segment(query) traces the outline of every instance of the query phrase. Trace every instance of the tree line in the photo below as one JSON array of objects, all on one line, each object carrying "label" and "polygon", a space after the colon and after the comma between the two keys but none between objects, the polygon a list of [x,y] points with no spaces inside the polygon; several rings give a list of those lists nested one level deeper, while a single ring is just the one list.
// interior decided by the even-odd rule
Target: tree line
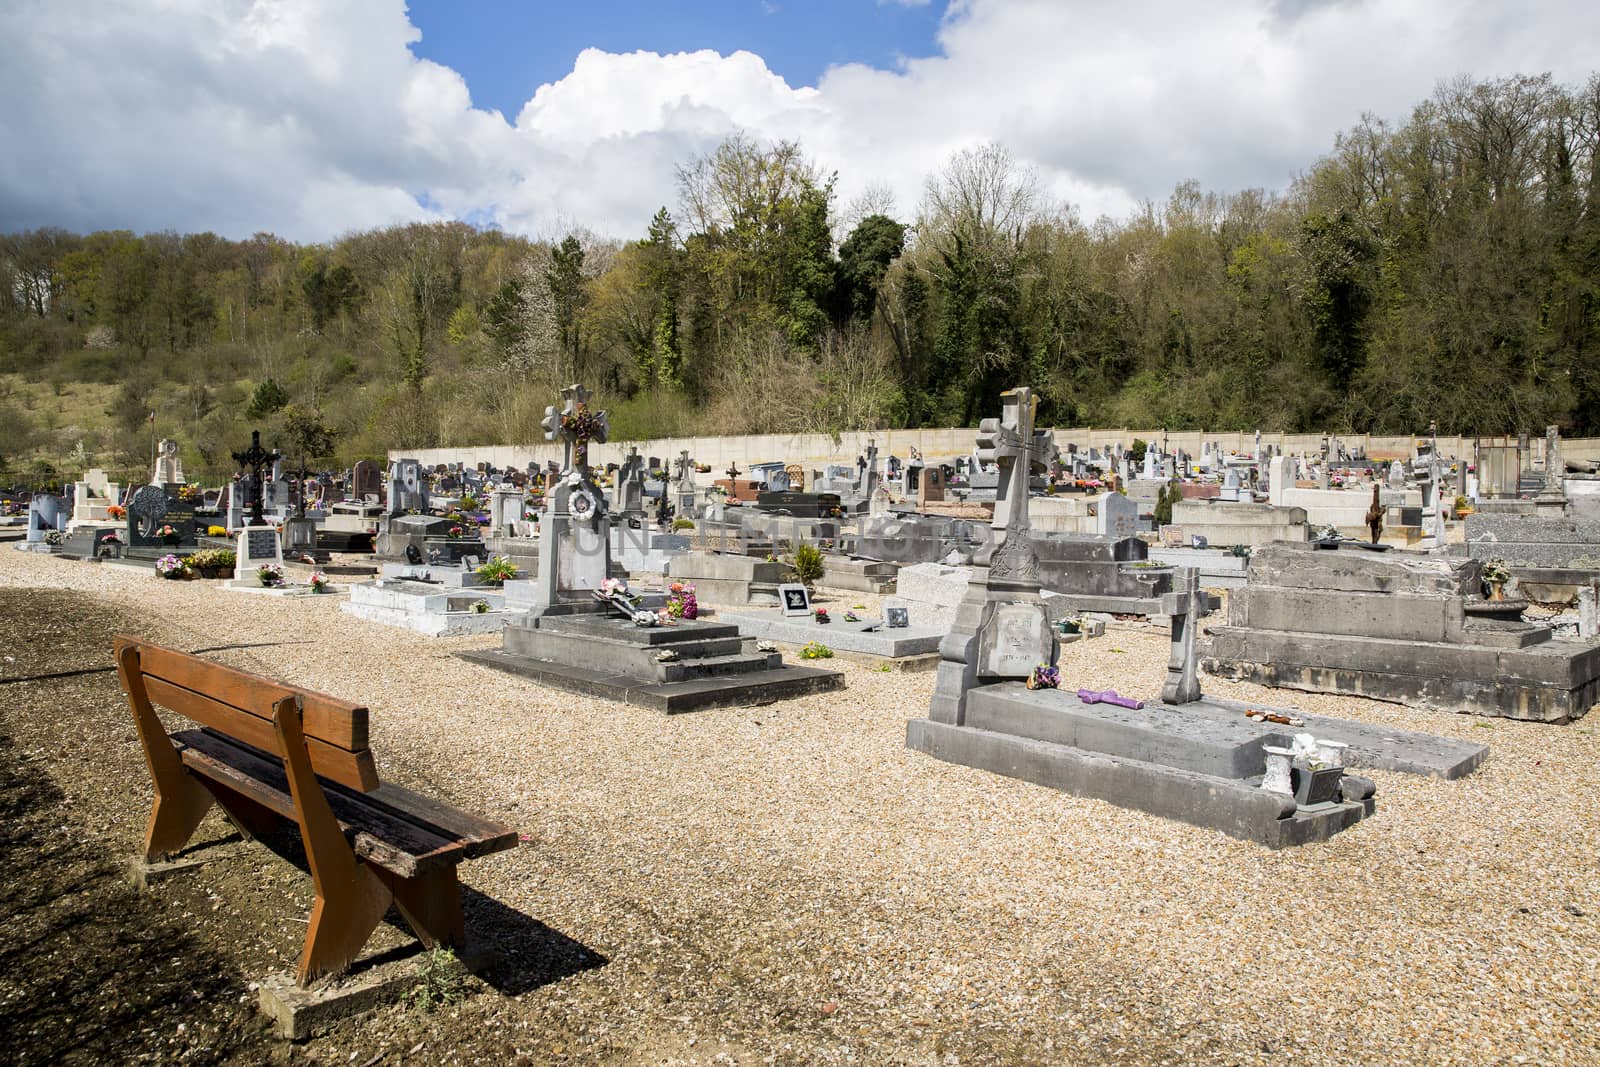
[{"label": "tree line", "polygon": [[632,242],[579,231],[543,242],[456,222],[399,226],[302,246],[263,233],[241,242],[207,234],[33,231],[0,239],[0,462],[48,464],[88,452],[106,466],[147,455],[151,433],[179,437],[196,467],[219,473],[253,425],[348,459],[399,447],[537,441],[541,412],[563,382],[584,380],[610,409],[616,438],[975,424],[1012,383],[1034,385],[1043,424],[1337,432],[1498,434],[1555,423],[1572,435],[1600,435],[1600,77],[1574,89],[1542,76],[1444,83],[1399,124],[1365,115],[1284,191],[1209,192],[1189,181],[1125,219],[1087,221],[1044,196],[1033,174],[994,144],[958,152],[927,182],[921,202],[904,212],[881,190],[839,206],[834,183],[796,144],[737,136],[679,168],[676,196]]}]

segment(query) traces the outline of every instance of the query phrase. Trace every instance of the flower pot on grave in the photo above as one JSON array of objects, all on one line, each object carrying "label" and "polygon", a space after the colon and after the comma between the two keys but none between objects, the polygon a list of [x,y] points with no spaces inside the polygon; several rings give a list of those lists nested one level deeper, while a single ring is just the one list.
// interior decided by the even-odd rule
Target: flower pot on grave
[{"label": "flower pot on grave", "polygon": [[1503,601],[1505,598],[1505,581],[1492,581],[1486,583],[1488,590],[1488,599],[1492,601]]}]

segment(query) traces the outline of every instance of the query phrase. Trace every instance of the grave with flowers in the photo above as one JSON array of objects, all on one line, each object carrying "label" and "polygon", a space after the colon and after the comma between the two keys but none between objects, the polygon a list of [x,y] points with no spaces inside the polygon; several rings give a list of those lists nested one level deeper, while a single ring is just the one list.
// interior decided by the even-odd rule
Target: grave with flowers
[{"label": "grave with flowers", "polygon": [[606,411],[590,409],[588,391],[577,384],[562,390],[564,406],[546,408],[545,438],[563,441],[565,465],[547,497],[540,522],[539,559],[527,611],[507,621],[500,648],[460,653],[465,659],[561,688],[674,713],[718,706],[760,704],[796,695],[841,687],[844,677],[838,672],[784,665],[781,655],[756,648],[756,638],[742,636],[737,626],[700,620],[695,592],[680,581],[678,589],[649,595],[629,588],[625,572],[612,559],[611,516],[608,500],[587,460],[590,441],[604,442],[609,429]]}]

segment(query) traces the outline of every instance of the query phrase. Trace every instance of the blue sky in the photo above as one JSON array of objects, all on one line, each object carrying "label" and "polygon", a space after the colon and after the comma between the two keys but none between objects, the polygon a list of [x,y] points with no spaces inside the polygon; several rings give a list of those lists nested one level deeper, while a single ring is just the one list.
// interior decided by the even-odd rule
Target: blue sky
[{"label": "blue sky", "polygon": [[946,4],[941,0],[911,5],[870,0],[642,0],[573,2],[515,2],[511,0],[409,0],[410,21],[423,33],[411,52],[457,70],[465,78],[475,106],[498,109],[511,120],[541,84],[557,82],[571,72],[578,52],[591,47],[611,52],[650,51],[668,53],[709,49],[725,54],[744,49],[763,57],[768,68],[794,86],[814,86],[827,67],[851,62],[895,70],[903,58],[935,55],[937,29]]}]

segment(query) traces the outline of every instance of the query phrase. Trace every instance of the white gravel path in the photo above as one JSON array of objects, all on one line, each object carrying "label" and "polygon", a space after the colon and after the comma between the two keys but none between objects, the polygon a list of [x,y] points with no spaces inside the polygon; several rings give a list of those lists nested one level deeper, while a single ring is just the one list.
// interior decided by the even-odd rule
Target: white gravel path
[{"label": "white gravel path", "polygon": [[[1206,692],[1490,743],[1492,756],[1479,773],[1455,783],[1378,772],[1378,815],[1329,841],[1283,852],[924,757],[904,748],[905,720],[925,714],[934,675],[885,673],[835,659],[849,681],[844,693],[673,717],[563,693],[458,661],[456,650],[498,645],[498,637],[431,639],[345,616],[334,598],[285,600],[225,593],[213,583],[162,581],[142,570],[61,560],[0,547],[0,585],[73,589],[124,604],[199,645],[277,642],[218,658],[370,705],[380,772],[520,826],[531,845],[463,868],[467,883],[608,956],[609,964],[526,994],[544,1012],[582,1013],[591,1049],[671,1047],[681,1062],[800,1062],[1439,1063],[1600,1063],[1600,898],[1595,879],[1600,820],[1594,794],[1600,744],[1589,721],[1561,727],[1479,719],[1203,679]],[[1157,631],[1118,630],[1064,650],[1063,684],[1154,694],[1162,680],[1168,641]],[[728,1021],[728,1003],[756,1014],[743,1031]]]}]

